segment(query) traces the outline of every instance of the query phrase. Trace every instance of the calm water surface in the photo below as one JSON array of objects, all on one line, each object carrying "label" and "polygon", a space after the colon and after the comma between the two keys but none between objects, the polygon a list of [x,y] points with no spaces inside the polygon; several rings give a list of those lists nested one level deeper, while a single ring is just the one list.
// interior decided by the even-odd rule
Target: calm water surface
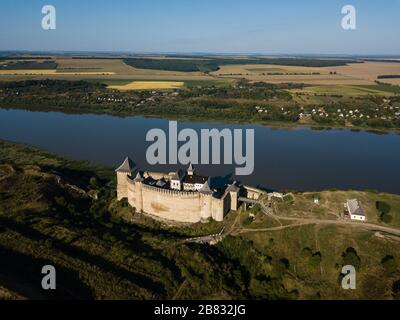
[{"label": "calm water surface", "polygon": [[[400,135],[394,134],[380,135],[364,132],[353,132],[349,130],[334,130],[314,131],[308,128],[278,129],[252,125],[232,125],[217,123],[179,122],[179,129],[192,128],[196,130],[212,128],[220,129],[225,128],[255,128],[255,172],[250,176],[237,177],[240,181],[251,185],[274,189],[318,190],[331,188],[346,189],[376,189],[400,194]],[[116,167],[128,154],[141,169],[150,170],[174,171],[178,166],[149,166],[145,157],[146,149],[152,143],[144,141],[147,131],[154,128],[161,128],[168,132],[168,121],[161,119],[149,119],[141,117],[121,118],[103,115],[71,115],[54,112],[36,112],[21,110],[10,110],[0,109],[0,139],[30,144],[72,159],[87,160]],[[201,174],[225,176],[231,175],[234,171],[234,166],[216,165],[200,165],[196,167]]]}]

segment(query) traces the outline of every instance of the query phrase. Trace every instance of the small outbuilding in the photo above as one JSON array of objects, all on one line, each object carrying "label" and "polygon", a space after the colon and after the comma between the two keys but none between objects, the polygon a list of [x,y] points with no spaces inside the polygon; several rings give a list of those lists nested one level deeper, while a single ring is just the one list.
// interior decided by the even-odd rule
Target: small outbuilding
[{"label": "small outbuilding", "polygon": [[366,221],[366,217],[365,212],[360,201],[356,199],[351,199],[353,200],[347,200],[345,207],[347,210],[348,215],[349,215],[351,220],[356,221]]}]

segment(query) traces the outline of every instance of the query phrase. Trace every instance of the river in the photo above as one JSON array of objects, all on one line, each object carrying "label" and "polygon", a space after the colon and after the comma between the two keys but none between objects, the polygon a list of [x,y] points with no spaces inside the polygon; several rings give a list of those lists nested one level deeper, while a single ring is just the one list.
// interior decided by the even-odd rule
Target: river
[{"label": "river", "polygon": [[[255,129],[255,170],[252,175],[236,177],[243,183],[275,190],[286,189],[309,191],[328,189],[355,189],[359,190],[372,189],[394,193],[400,193],[400,135],[396,134],[379,135],[366,132],[355,132],[346,129],[314,130],[307,127],[285,128],[273,128],[255,125],[239,125],[205,122],[185,122],[178,122],[179,129],[190,128],[197,130],[210,128]],[[146,170],[159,170],[167,172],[177,170],[177,166],[164,165],[152,166],[147,163],[145,153],[150,143],[145,140],[147,131],[154,128],[161,128],[168,132],[168,120],[139,117],[120,118],[116,116],[84,114],[74,115],[55,112],[38,112],[10,109],[0,109],[0,139],[30,144],[71,159],[86,160],[116,167],[128,154],[140,168]],[[234,173],[235,165],[199,165],[195,168],[200,173],[215,176],[228,176]]]}]

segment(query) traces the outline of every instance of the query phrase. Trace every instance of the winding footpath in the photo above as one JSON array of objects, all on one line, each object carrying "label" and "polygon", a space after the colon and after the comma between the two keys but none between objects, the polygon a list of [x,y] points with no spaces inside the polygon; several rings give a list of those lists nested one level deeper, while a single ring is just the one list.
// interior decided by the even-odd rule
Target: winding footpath
[{"label": "winding footpath", "polygon": [[[238,230],[235,230],[234,234],[246,233],[250,232],[271,231],[276,231],[296,227],[307,225],[333,225],[346,226],[369,230],[370,231],[378,231],[400,237],[400,229],[398,228],[384,226],[370,223],[358,222],[339,220],[320,219],[312,218],[304,218],[283,216],[277,215],[273,215],[274,218],[279,220],[286,221],[293,221],[294,223],[286,225],[282,225],[278,227],[262,228],[256,229],[246,228],[242,228]],[[271,217],[270,211],[264,213]],[[264,209],[264,205],[260,205]]]}]

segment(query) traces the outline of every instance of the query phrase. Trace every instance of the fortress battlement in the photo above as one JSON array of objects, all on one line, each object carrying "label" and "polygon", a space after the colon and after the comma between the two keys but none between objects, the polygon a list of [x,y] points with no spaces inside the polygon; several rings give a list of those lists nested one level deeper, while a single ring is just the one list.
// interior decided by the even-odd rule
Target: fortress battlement
[{"label": "fortress battlement", "polygon": [[143,183],[142,184],[142,189],[147,190],[158,193],[160,193],[172,196],[179,197],[185,197],[189,198],[198,197],[200,193],[196,192],[183,191],[168,189],[162,188],[154,186],[147,185]]}]

